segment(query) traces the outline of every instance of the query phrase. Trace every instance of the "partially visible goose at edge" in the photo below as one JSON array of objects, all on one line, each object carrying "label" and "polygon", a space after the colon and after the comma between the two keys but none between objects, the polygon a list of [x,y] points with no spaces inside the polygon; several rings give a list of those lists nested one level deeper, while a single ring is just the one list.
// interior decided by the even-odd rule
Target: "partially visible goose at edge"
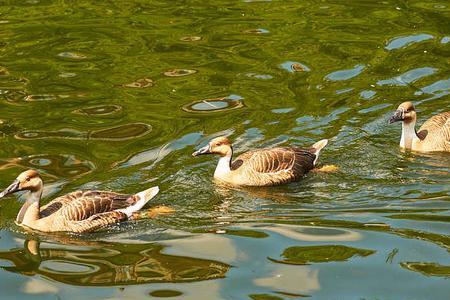
[{"label": "partially visible goose at edge", "polygon": [[252,150],[242,154],[232,161],[233,149],[229,140],[225,137],[219,137],[210,141],[209,144],[195,152],[191,155],[196,156],[206,154],[217,154],[221,156],[214,174],[215,178],[232,185],[243,186],[269,186],[278,185],[300,180],[307,172],[314,168],[320,152],[327,144],[328,140],[324,139],[316,143],[310,148],[305,149],[294,147],[282,147]]},{"label": "partially visible goose at edge", "polygon": [[132,218],[133,213],[139,210],[160,191],[158,187],[153,187],[133,195],[122,194],[106,191],[76,191],[54,199],[46,205],[40,208],[40,201],[43,190],[43,182],[39,174],[36,170],[28,170],[21,173],[12,184],[0,193],[0,198],[16,192],[25,190],[30,192],[16,219],[18,225],[45,232],[88,232]]},{"label": "partially visible goose at edge", "polygon": [[393,123],[398,121],[402,121],[402,133],[400,141],[400,147],[409,150],[427,152],[437,151],[446,152],[450,152],[450,111],[441,113],[430,118],[421,126],[418,132],[415,129],[417,117],[414,105],[410,102],[401,103],[393,116],[389,119],[389,123]]}]

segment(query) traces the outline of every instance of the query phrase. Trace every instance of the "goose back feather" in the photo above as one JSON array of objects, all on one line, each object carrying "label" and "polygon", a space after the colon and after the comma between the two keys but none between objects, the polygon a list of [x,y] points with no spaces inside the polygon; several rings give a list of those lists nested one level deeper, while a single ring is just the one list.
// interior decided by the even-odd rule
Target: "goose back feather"
[{"label": "goose back feather", "polygon": [[[107,191],[79,191],[73,192],[55,199],[42,208],[40,214],[41,219],[36,222],[39,227],[53,231],[90,232],[106,226],[121,222],[131,218],[133,212],[138,210],[157,193],[158,189],[152,188],[134,195],[123,194]],[[51,230],[49,224],[52,224]]]},{"label": "goose back feather", "polygon": [[429,119],[422,125],[417,133],[417,135],[420,140],[418,143],[424,151],[445,151],[450,152],[450,112],[445,112],[434,116]]},{"label": "goose back feather", "polygon": [[83,219],[76,221],[70,223],[71,231],[76,233],[91,232],[106,226],[111,225],[124,221],[128,219],[127,215],[123,212],[119,211],[109,211],[93,215],[86,219]]},{"label": "goose back feather", "polygon": [[314,168],[314,162],[316,155],[310,150],[298,148],[272,148],[270,149],[263,149],[253,150],[242,154],[235,159],[231,164],[231,170],[236,172],[236,176],[241,178],[243,185],[277,185],[299,180],[310,170]]},{"label": "goose back feather", "polygon": [[40,217],[46,217],[56,213],[65,219],[74,221],[86,219],[96,214],[128,207],[136,203],[139,200],[134,195],[122,194],[106,191],[83,191],[79,190],[54,199],[49,203],[41,208]]}]

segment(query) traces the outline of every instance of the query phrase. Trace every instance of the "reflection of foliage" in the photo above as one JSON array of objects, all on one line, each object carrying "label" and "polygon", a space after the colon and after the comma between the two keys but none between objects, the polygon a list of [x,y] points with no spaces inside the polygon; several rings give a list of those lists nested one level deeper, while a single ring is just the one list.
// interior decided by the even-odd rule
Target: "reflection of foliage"
[{"label": "reflection of foliage", "polygon": [[403,229],[399,228],[401,229],[391,229],[392,232],[401,236],[413,239],[420,240],[428,241],[436,244],[447,249],[447,251],[450,251],[450,236],[446,235],[427,232],[419,231],[411,229]]},{"label": "reflection of foliage", "polygon": [[274,261],[283,263],[292,264],[304,264],[325,262],[338,261],[345,261],[354,256],[359,256],[366,257],[376,252],[373,250],[362,249],[344,246],[342,245],[319,245],[317,246],[298,246],[292,247],[285,249],[282,255],[285,258],[282,260],[274,260]]},{"label": "reflection of foliage", "polygon": [[183,294],[182,293],[182,292],[175,290],[163,289],[165,290],[156,290],[149,293],[150,296],[155,297],[165,298],[172,297],[177,297]]},{"label": "reflection of foliage", "polygon": [[253,294],[248,296],[254,300],[282,300],[283,298],[277,296],[266,294]]},{"label": "reflection of foliage", "polygon": [[450,222],[450,216],[445,215],[427,214],[393,214],[386,217],[396,219],[414,220],[419,221],[446,222]]},{"label": "reflection of foliage", "polygon": [[17,131],[19,130],[14,124],[10,123],[6,123],[0,120],[0,137],[8,135],[13,134]]},{"label": "reflection of foliage", "polygon": [[[269,294],[252,294],[248,296],[254,300],[281,300],[285,298]],[[280,294],[287,297],[287,298],[291,298],[295,299],[302,298],[310,297],[310,295],[305,295],[294,293],[296,294],[291,293],[281,292],[277,291],[273,293],[275,293]]]},{"label": "reflection of foliage", "polygon": [[27,240],[23,249],[15,249],[5,252],[0,252],[0,258],[11,262],[15,265],[2,268],[15,273],[30,275],[38,274],[56,281],[73,285],[90,286],[108,286],[160,282],[187,282],[222,278],[229,269],[229,265],[216,261],[180,256],[169,255],[161,253],[164,247],[155,243],[136,244],[102,243],[81,244],[81,246],[89,246],[89,248],[73,246],[63,248],[59,246],[54,248],[40,248],[39,242],[32,240]]},{"label": "reflection of foliage", "polygon": [[422,273],[422,274],[427,276],[431,276],[450,277],[450,266],[445,266],[438,264],[434,263],[416,262],[403,262],[399,264],[404,268],[413,271]]},{"label": "reflection of foliage", "polygon": [[269,236],[268,234],[262,231],[250,230],[235,230],[227,229],[226,232],[227,234],[232,235],[244,237],[257,238],[265,238]]}]

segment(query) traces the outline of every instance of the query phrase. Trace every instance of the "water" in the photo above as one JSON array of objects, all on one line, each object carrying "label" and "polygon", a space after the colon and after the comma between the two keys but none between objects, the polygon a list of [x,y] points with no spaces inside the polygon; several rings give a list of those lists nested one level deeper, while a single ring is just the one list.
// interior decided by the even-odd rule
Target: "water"
[{"label": "water", "polygon": [[[449,299],[450,155],[405,153],[399,150],[400,124],[387,125],[387,120],[399,103],[409,100],[416,104],[420,123],[433,115],[450,109],[450,6],[448,1],[247,1],[149,1],[145,2],[115,1],[110,3],[35,1],[3,1],[0,10],[0,187],[5,187],[23,170],[36,167],[43,175],[46,185],[45,200],[78,189],[96,188],[132,193],[157,184],[162,190],[153,203],[173,207],[175,213],[116,226],[100,233],[81,236],[29,234],[13,223],[21,204],[13,196],[0,201],[0,286],[2,299],[145,299],[169,297],[183,299],[322,299]],[[331,141],[321,154],[321,164],[339,166],[337,173],[310,173],[302,182],[274,188],[230,189],[215,185],[212,176],[217,157],[191,157],[191,153],[212,137],[229,134],[237,153],[253,148],[280,145],[310,145],[325,137]]]}]

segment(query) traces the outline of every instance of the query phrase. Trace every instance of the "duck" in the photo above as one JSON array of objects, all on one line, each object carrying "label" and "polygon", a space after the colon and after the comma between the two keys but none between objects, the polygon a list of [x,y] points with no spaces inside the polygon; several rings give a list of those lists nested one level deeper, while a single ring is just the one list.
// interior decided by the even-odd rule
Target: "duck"
[{"label": "duck", "polygon": [[273,186],[298,181],[314,168],[317,162],[320,151],[327,145],[328,140],[324,139],[314,144],[310,148],[284,147],[257,149],[246,152],[240,155],[233,161],[233,149],[232,145],[227,137],[223,136],[213,139],[204,147],[191,154],[194,156],[209,154],[218,154],[220,158],[214,173],[214,178],[225,183],[236,186]]},{"label": "duck", "polygon": [[419,131],[416,131],[415,127],[417,118],[415,108],[412,102],[404,102],[400,104],[395,112],[389,120],[390,124],[401,121],[402,123],[402,132],[400,142],[400,147],[407,150],[422,152],[450,152],[450,111],[437,114],[430,118],[420,127]]},{"label": "duck", "polygon": [[0,194],[0,198],[21,191],[28,191],[27,197],[16,218],[16,224],[23,227],[43,232],[69,232],[78,233],[91,232],[104,227],[131,219],[133,218],[133,213],[139,210],[151,199],[159,192],[159,188],[155,186],[133,195],[123,194],[107,191],[101,191],[89,190],[72,192],[56,198],[41,208],[40,203],[43,190],[43,181],[38,171],[31,169],[20,173],[16,179],[4,190]]}]

